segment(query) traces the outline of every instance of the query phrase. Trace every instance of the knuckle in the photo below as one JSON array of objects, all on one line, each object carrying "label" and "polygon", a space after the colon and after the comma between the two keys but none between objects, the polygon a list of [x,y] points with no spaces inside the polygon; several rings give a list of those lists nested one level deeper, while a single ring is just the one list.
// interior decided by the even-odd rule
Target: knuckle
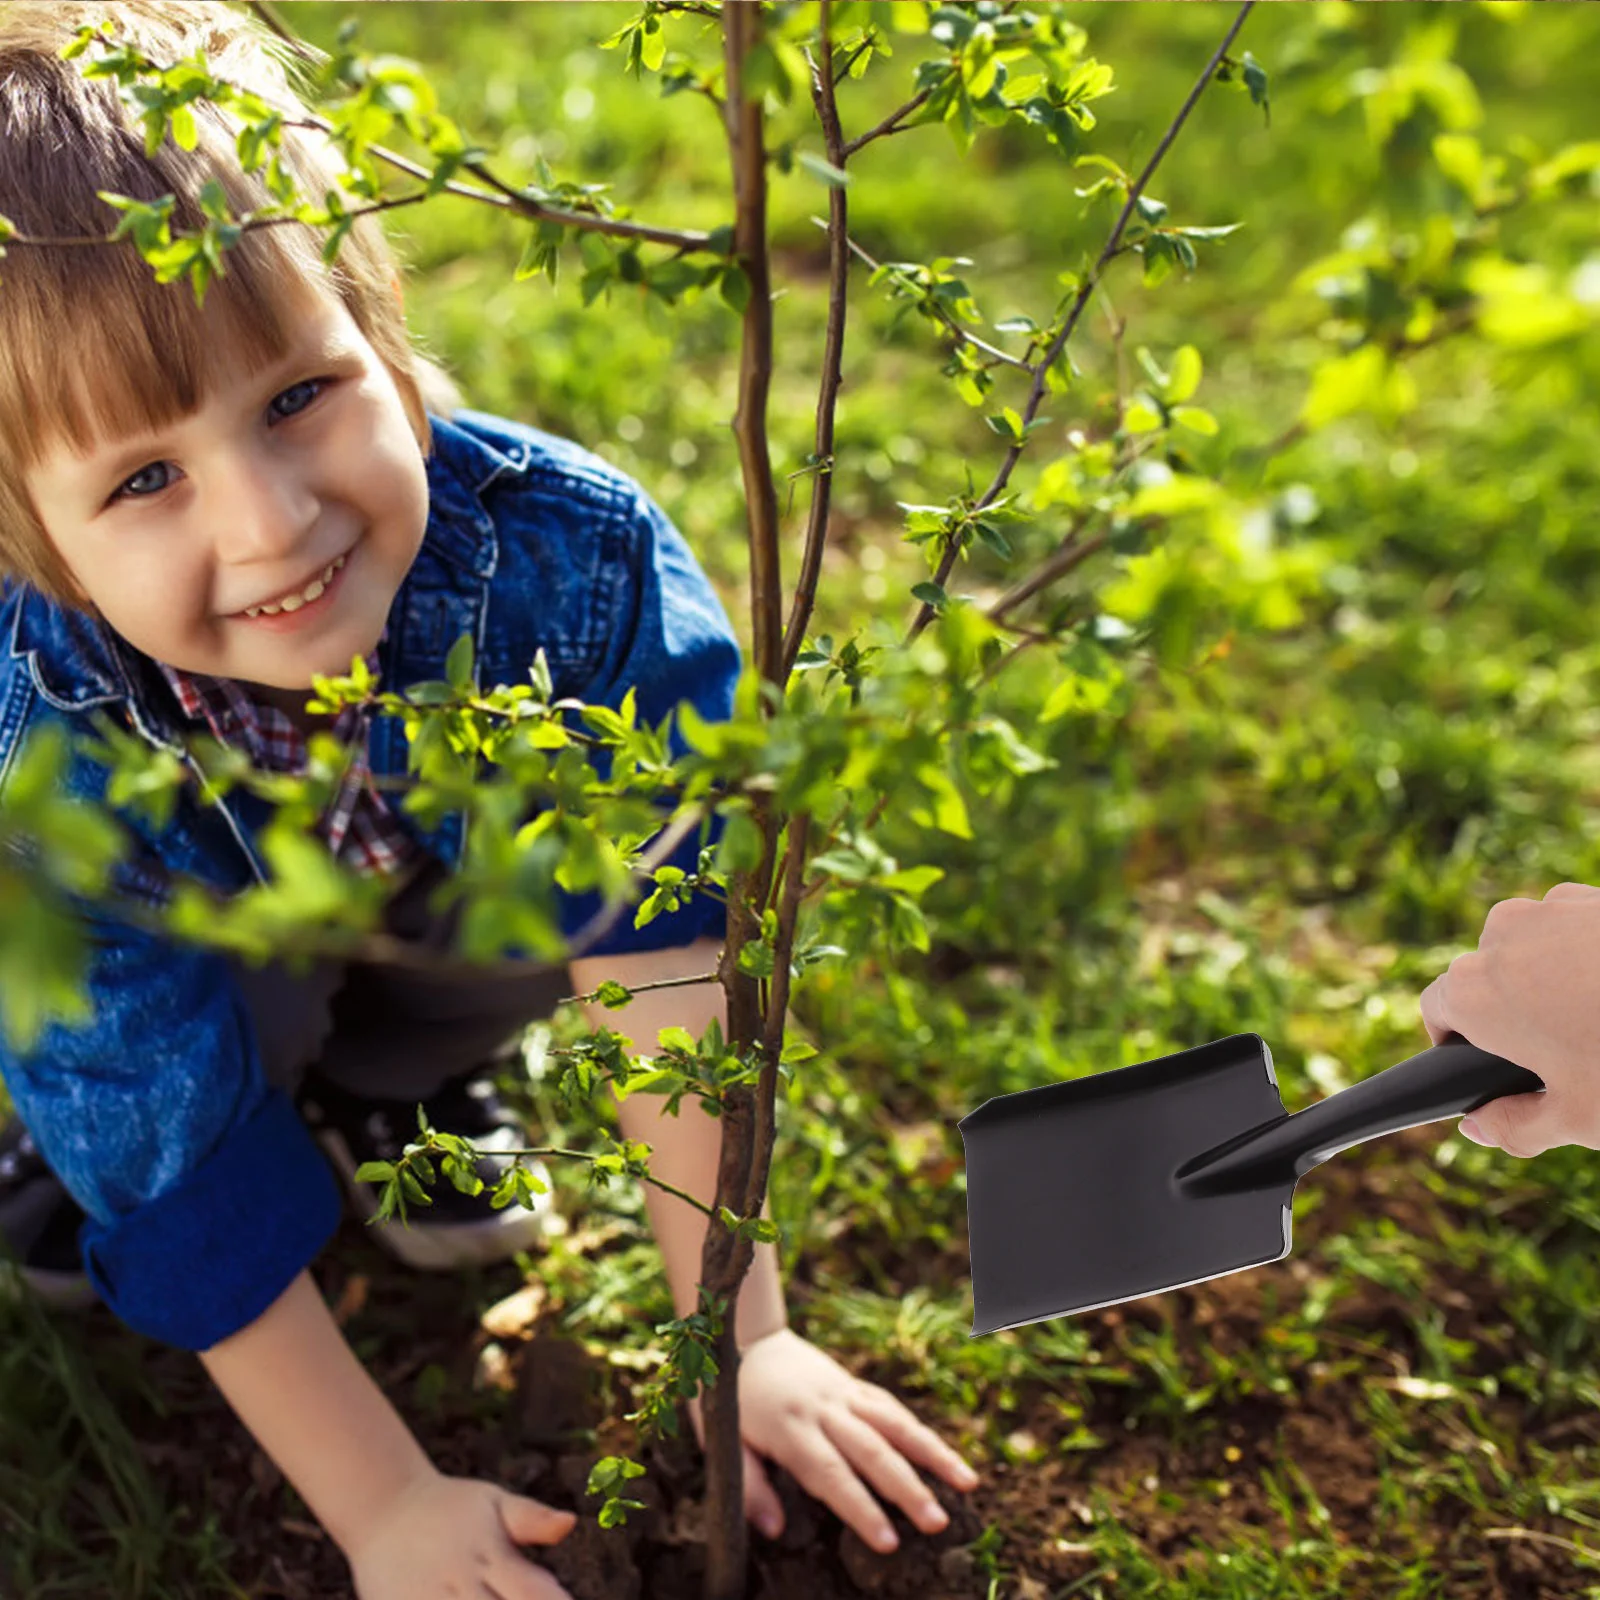
[{"label": "knuckle", "polygon": [[1547,900],[1554,898],[1568,898],[1575,895],[1593,895],[1596,891],[1594,887],[1570,881],[1564,881],[1553,886],[1548,890],[1543,898]]}]

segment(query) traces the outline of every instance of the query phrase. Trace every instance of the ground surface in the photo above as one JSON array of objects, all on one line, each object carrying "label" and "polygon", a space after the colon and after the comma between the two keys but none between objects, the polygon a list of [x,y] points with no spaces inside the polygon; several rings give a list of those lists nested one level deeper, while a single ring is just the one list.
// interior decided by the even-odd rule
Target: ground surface
[{"label": "ground surface", "polygon": [[[1036,1380],[986,1395],[969,1435],[1004,1434],[1016,1459],[992,1459],[973,1447],[984,1481],[970,1497],[937,1488],[953,1523],[931,1540],[896,1516],[903,1547],[889,1558],[869,1551],[780,1472],[790,1516],[778,1544],[753,1537],[754,1597],[983,1596],[1054,1597],[1148,1592],[1153,1571],[1178,1578],[1257,1529],[1282,1558],[1296,1537],[1262,1482],[1301,1473],[1328,1520],[1299,1531],[1414,1566],[1416,1547],[1384,1549],[1395,1470],[1361,1418],[1373,1384],[1425,1403],[1426,1385],[1408,1377],[1417,1350],[1409,1298],[1370,1282],[1339,1302],[1322,1336],[1322,1357],[1299,1364],[1293,1391],[1205,1406],[1186,1426],[1135,1426],[1124,1394],[1102,1387],[1081,1421],[1065,1422],[1055,1387]],[[702,1462],[693,1444],[641,1446],[625,1421],[631,1375],[558,1330],[555,1303],[536,1288],[493,1340],[473,1310],[520,1285],[512,1264],[473,1279],[410,1274],[347,1221],[314,1270],[322,1289],[373,1371],[444,1471],[488,1478],[584,1515],[564,1545],[537,1553],[577,1600],[691,1600],[703,1559]],[[134,1339],[99,1308],[78,1323],[87,1351],[110,1372],[137,1349],[143,1387],[161,1394],[168,1409],[124,1412],[144,1461],[181,1520],[215,1516],[234,1579],[257,1600],[332,1600],[349,1595],[347,1565],[188,1356]],[[1450,1218],[1405,1172],[1437,1136],[1417,1129],[1326,1164],[1313,1179],[1323,1200],[1297,1224],[1295,1254],[1285,1262],[1078,1319],[1108,1361],[1134,1329],[1169,1331],[1180,1353],[1204,1340],[1222,1356],[1247,1354],[1271,1338],[1266,1310],[1302,1296],[1320,1243],[1352,1219],[1385,1216],[1421,1236]],[[1589,1592],[1554,1518],[1494,1539],[1452,1499],[1433,1517],[1434,1582],[1413,1592],[1469,1600],[1536,1600]],[[634,1453],[650,1470],[632,1491],[648,1505],[624,1530],[601,1531],[582,1491],[592,1461],[607,1452]],[[1514,1397],[1482,1406],[1497,1434],[1559,1452],[1596,1443],[1600,1419],[1590,1410],[1535,1423]],[[1490,1350],[1501,1312],[1480,1276],[1464,1273],[1429,1290],[1449,1332],[1468,1330]],[[900,1264],[910,1281],[954,1289],[967,1271],[964,1238],[957,1247]],[[1109,1518],[1144,1551],[1137,1570],[1120,1573],[1104,1549]],[[854,1371],[908,1395],[903,1366],[845,1356]],[[1435,1426],[1441,1457],[1460,1444],[1447,1409]],[[1095,1449],[1060,1447],[1080,1424],[1102,1443]]]}]

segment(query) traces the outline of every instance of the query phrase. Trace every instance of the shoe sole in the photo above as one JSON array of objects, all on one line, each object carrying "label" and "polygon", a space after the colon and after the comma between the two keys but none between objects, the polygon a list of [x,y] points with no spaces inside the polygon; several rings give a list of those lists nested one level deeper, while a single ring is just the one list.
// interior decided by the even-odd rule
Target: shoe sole
[{"label": "shoe sole", "polygon": [[[517,1253],[541,1249],[558,1227],[552,1205],[549,1174],[540,1162],[525,1163],[548,1185],[545,1193],[534,1197],[534,1210],[515,1203],[479,1222],[432,1224],[420,1219],[427,1209],[413,1205],[404,1223],[395,1214],[369,1227],[369,1220],[376,1215],[380,1202],[377,1187],[355,1181],[357,1165],[343,1136],[336,1129],[312,1129],[314,1138],[334,1167],[353,1213],[382,1248],[406,1265],[420,1271],[451,1271],[467,1265],[487,1265],[510,1259]],[[492,1151],[492,1141],[475,1141],[481,1151]]]}]

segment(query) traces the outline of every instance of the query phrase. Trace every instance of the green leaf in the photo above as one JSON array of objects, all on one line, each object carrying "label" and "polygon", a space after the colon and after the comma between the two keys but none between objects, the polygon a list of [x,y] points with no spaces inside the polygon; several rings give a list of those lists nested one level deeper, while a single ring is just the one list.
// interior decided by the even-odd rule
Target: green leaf
[{"label": "green leaf", "polygon": [[452,646],[446,660],[446,675],[451,687],[458,696],[466,696],[476,692],[474,672],[474,646],[471,634],[463,633]]},{"label": "green leaf", "polygon": [[1173,358],[1171,374],[1164,397],[1171,405],[1187,401],[1197,390],[1202,374],[1202,358],[1197,348],[1191,344],[1186,344],[1177,351]]},{"label": "green leaf", "polygon": [[650,15],[642,24],[640,43],[640,58],[645,68],[653,72],[660,70],[664,59],[666,40],[661,21],[657,15]]},{"label": "green leaf", "polygon": [[769,945],[751,941],[740,948],[737,964],[738,969],[747,975],[761,979],[770,979],[775,969],[775,952]]},{"label": "green leaf", "polygon": [[170,111],[170,127],[173,140],[182,150],[191,151],[196,148],[198,141],[198,132],[192,108],[187,104],[180,104]]},{"label": "green leaf", "polygon": [[644,1503],[636,1500],[621,1498],[614,1498],[605,1502],[597,1518],[599,1525],[605,1529],[626,1524],[628,1509],[644,1509]]},{"label": "green leaf", "polygon": [[747,309],[751,294],[751,286],[748,276],[737,262],[730,261],[721,276],[719,292],[722,299],[730,308],[741,314]]},{"label": "green leaf", "polygon": [[399,1169],[399,1179],[406,1198],[416,1204],[430,1205],[434,1202],[424,1189],[410,1167]]},{"label": "green leaf", "polygon": [[821,157],[807,151],[801,151],[796,153],[798,162],[807,171],[828,185],[836,187],[846,187],[850,182],[849,174]]},{"label": "green leaf", "polygon": [[1218,424],[1214,416],[1208,411],[1202,408],[1188,405],[1178,405],[1172,408],[1171,415],[1174,422],[1195,432],[1210,436],[1218,433]]},{"label": "green leaf", "polygon": [[1253,102],[1263,108],[1266,122],[1270,127],[1270,109],[1267,72],[1250,52],[1246,51],[1243,56],[1243,80]]},{"label": "green leaf", "polygon": [[1158,226],[1168,214],[1168,206],[1144,191],[1136,199],[1135,208],[1140,218],[1153,227]]}]

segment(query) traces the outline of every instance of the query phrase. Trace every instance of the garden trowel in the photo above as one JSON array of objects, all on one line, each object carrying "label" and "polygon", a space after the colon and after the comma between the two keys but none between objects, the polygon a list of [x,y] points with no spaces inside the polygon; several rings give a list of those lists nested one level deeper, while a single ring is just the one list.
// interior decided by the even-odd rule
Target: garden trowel
[{"label": "garden trowel", "polygon": [[1142,1063],[989,1099],[958,1123],[965,1146],[975,1336],[1135,1299],[1282,1259],[1291,1252],[1292,1194],[1300,1176],[1342,1150],[1392,1131],[1469,1113],[1493,1098],[1544,1090],[1536,1073],[1450,1034],[1439,1044],[1292,1115],[1285,1112],[1268,1046],[1260,1034],[1243,1033]]}]

